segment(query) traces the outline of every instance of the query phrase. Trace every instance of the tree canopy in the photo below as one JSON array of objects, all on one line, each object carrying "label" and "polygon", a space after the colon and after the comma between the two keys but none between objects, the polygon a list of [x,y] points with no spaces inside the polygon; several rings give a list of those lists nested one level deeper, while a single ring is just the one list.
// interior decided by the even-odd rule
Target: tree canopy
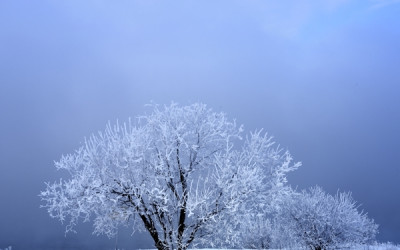
[{"label": "tree canopy", "polygon": [[139,117],[136,122],[108,124],[105,131],[92,136],[74,153],[62,156],[55,164],[58,169],[68,171],[70,179],[47,184],[46,188],[40,195],[51,217],[67,222],[66,231],[73,231],[78,221],[93,221],[94,232],[112,237],[116,234],[119,225],[131,225],[133,231],[144,231],[149,233],[158,249],[185,249],[196,246],[251,248],[309,247],[313,249],[322,249],[350,244],[364,244],[373,240],[377,232],[377,225],[362,212],[358,212],[356,204],[349,193],[343,193],[333,196],[326,194],[319,187],[298,193],[286,185],[286,174],[298,168],[302,164],[293,162],[290,153],[276,146],[272,138],[260,130],[245,134],[243,127],[238,125],[223,113],[214,111],[200,102],[187,106],[172,105],[161,107],[153,104],[151,113]]},{"label": "tree canopy", "polygon": [[[259,131],[244,135],[243,127],[238,125],[223,113],[213,111],[203,104],[196,103],[188,106],[180,106],[173,104],[160,108],[154,105],[151,113],[140,117],[136,123],[131,122],[113,125],[109,124],[104,131],[92,136],[75,152],[64,156],[55,164],[57,168],[68,171],[71,178],[50,184],[40,195],[50,215],[63,222],[68,221],[66,231],[71,231],[81,218],[85,221],[94,220],[94,233],[114,236],[119,224],[130,224],[134,230],[148,231],[158,249],[185,249],[191,245],[204,243],[211,238],[213,244],[221,246],[234,244],[238,238],[237,230],[242,222],[239,216],[253,212],[252,207],[266,202],[273,189],[276,194],[283,188],[286,181],[285,174],[297,168],[301,163],[293,163],[289,153],[275,146],[272,138]],[[226,237],[216,237],[216,233],[222,230],[226,233]]]}]

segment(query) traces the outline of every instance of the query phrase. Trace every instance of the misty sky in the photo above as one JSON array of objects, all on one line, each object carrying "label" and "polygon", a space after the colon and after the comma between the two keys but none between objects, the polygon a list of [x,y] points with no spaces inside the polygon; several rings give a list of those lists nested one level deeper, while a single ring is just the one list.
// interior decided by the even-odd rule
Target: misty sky
[{"label": "misty sky", "polygon": [[[333,194],[339,191],[352,191],[354,197],[380,226],[378,240],[400,243],[400,54],[400,0],[337,0],[271,1],[253,0],[155,1],[151,0],[133,1],[35,1],[1,0],[0,8],[0,249],[12,245],[17,249],[53,249],[57,248],[112,249],[116,240],[91,235],[91,224],[78,227],[78,234],[64,235],[65,226],[48,216],[38,196],[47,181],[54,181],[67,175],[56,171],[53,162],[78,148],[86,136],[104,129],[107,122],[122,121],[146,113],[145,103],[169,104],[172,100],[184,105],[199,101],[218,111],[223,111],[250,130],[265,128],[282,147],[289,149],[295,160],[304,163],[300,169],[289,175],[289,183],[300,189],[318,185]],[[153,246],[147,235],[131,237],[129,229],[121,229],[119,244],[126,249]]]}]

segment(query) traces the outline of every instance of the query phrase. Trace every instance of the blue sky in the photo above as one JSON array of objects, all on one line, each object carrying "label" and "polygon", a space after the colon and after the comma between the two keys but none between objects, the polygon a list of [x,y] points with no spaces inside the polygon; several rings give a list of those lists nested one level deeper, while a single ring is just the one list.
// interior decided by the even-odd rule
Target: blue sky
[{"label": "blue sky", "polygon": [[[102,1],[11,1],[0,1],[0,163],[1,169],[0,196],[2,200],[0,211],[0,248],[12,245],[21,249],[34,246],[38,249],[48,246],[113,246],[114,242],[102,237],[91,236],[91,227],[85,224],[78,234],[64,237],[64,226],[50,218],[40,207],[39,192],[44,189],[44,182],[56,180],[65,175],[54,170],[53,161],[77,148],[86,136],[103,129],[108,121],[124,120],[146,112],[144,105],[152,100],[163,105],[173,101],[183,104],[200,101],[219,111],[226,112],[249,130],[264,128],[284,147],[289,149],[296,160],[303,162],[303,166],[289,177],[289,184],[303,188],[319,185],[332,194],[339,190],[353,191],[353,196],[380,226],[379,240],[400,243],[399,181],[400,175],[398,156],[400,145],[400,17],[400,0],[256,1]],[[133,244],[127,232],[120,240],[127,247],[146,247],[146,240],[135,239]]]}]

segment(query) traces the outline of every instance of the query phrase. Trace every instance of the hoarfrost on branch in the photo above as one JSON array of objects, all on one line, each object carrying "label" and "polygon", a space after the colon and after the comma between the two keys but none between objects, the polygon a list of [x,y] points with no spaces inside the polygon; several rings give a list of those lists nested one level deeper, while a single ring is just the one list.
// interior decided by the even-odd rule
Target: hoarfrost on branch
[{"label": "hoarfrost on branch", "polygon": [[[124,224],[132,225],[133,230],[148,231],[158,249],[184,249],[202,242],[204,246],[211,238],[213,244],[220,246],[236,244],[240,238],[239,228],[242,222],[243,214],[256,213],[255,208],[283,190],[286,173],[297,168],[300,164],[293,164],[290,154],[274,146],[272,139],[260,130],[243,137],[243,128],[227,118],[225,114],[212,111],[203,104],[194,104],[187,106],[172,105],[160,108],[154,104],[152,113],[141,117],[137,123],[108,125],[105,131],[91,137],[75,153],[63,156],[56,164],[56,168],[68,171],[72,178],[49,184],[40,195],[50,215],[67,224],[66,231],[72,231],[80,219],[87,221],[94,219],[94,233],[114,236],[119,225]],[[215,237],[223,229],[226,237]]]}]

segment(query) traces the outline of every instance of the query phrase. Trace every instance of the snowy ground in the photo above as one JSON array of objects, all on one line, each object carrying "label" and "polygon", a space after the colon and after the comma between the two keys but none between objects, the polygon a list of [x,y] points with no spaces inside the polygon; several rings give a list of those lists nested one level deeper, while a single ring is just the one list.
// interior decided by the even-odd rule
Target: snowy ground
[{"label": "snowy ground", "polygon": [[[400,250],[400,246],[396,246],[391,244],[378,244],[380,245],[364,246],[360,246],[348,248],[344,248],[342,249],[355,250]],[[207,248],[205,249],[200,249],[203,250],[216,250],[218,249]],[[292,249],[270,249],[273,250],[294,250]],[[308,248],[304,248],[306,249],[308,250]],[[245,250],[247,249],[242,249]],[[249,248],[248,250],[250,250]]]},{"label": "snowy ground", "polygon": [[[400,250],[400,246],[398,244],[397,246],[390,243],[380,243],[378,244],[365,246],[365,245],[356,246],[352,247],[341,248],[341,249],[356,250]],[[203,250],[220,250],[222,249],[205,248],[200,249]],[[293,249],[270,249],[273,250],[295,250]],[[141,249],[144,250],[157,250],[155,249]],[[251,250],[249,249],[241,249],[244,250]],[[303,248],[306,249],[308,250],[308,248]],[[118,249],[121,250],[125,250],[123,249]]]},{"label": "snowy ground", "polygon": [[[400,250],[400,246],[398,244],[397,246],[390,243],[380,243],[378,244],[365,246],[365,245],[356,246],[352,247],[343,248],[343,249],[354,250]],[[203,248],[200,250],[217,250],[219,249],[207,248]],[[270,249],[273,250],[295,250],[293,249]],[[249,249],[242,249],[245,250],[251,250]],[[152,249],[150,250],[155,250],[156,249]],[[308,248],[304,248],[306,249],[308,250]],[[124,249],[119,249],[122,250]],[[144,248],[143,250],[145,250]],[[149,250],[151,249],[147,249]]]},{"label": "snowy ground", "polygon": [[[400,250],[400,246],[391,245],[385,244],[386,245],[370,246],[361,246],[348,248],[344,248],[342,249],[355,250]],[[270,249],[273,250],[294,250],[292,249]],[[217,250],[215,249],[200,249],[203,250]],[[306,249],[308,250],[308,248],[304,248]],[[246,250],[245,248],[244,250]]]}]

